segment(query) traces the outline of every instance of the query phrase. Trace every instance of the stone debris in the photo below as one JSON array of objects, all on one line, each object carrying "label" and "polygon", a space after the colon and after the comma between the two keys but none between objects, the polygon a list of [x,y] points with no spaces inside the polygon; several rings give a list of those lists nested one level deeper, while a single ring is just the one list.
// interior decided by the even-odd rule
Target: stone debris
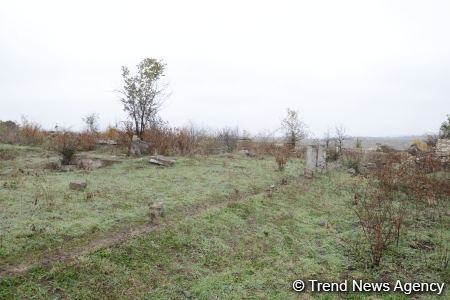
[{"label": "stone debris", "polygon": [[96,160],[84,158],[78,160],[77,163],[78,168],[87,170],[91,170],[100,168],[104,165],[103,164],[101,160]]},{"label": "stone debris", "polygon": [[99,145],[118,145],[117,141],[109,139],[100,139],[95,142]]},{"label": "stone debris", "polygon": [[61,165],[60,170],[62,172],[69,172],[74,171],[78,168],[77,167],[76,165]]},{"label": "stone debris", "polygon": [[257,156],[256,153],[253,152],[249,150],[245,149],[241,150],[238,152],[241,153],[249,157],[253,158]]},{"label": "stone debris", "polygon": [[140,144],[141,142],[140,138],[136,135],[133,135],[131,144],[129,154],[132,156],[141,156]]},{"label": "stone debris", "polygon": [[148,155],[152,153],[152,144],[141,140],[137,135],[134,135],[131,142],[129,154],[132,156],[137,156]]},{"label": "stone debris", "polygon": [[85,190],[87,186],[87,182],[84,180],[78,180],[76,181],[70,182],[70,189],[74,190],[81,191]]},{"label": "stone debris", "polygon": [[155,225],[159,224],[159,222],[160,218],[164,216],[165,210],[164,203],[162,202],[157,202],[155,203],[151,203],[149,206],[149,214],[150,224]]},{"label": "stone debris", "polygon": [[173,165],[175,161],[161,155],[157,155],[155,156],[151,156],[149,160],[149,163],[158,165],[163,166],[171,166]]}]

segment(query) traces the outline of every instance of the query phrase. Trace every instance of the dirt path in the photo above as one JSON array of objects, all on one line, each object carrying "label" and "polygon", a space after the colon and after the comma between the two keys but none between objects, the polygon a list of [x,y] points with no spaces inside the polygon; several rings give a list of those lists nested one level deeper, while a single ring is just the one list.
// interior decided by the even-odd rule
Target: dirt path
[{"label": "dirt path", "polygon": [[[152,225],[148,223],[118,229],[102,233],[79,245],[66,247],[62,246],[58,249],[54,250],[49,253],[43,253],[33,256],[25,258],[21,263],[17,264],[12,263],[4,265],[0,267],[0,280],[2,277],[19,275],[23,274],[34,267],[41,266],[50,266],[55,263],[72,260],[79,256],[86,255],[102,248],[106,248],[121,244],[138,236],[150,233],[154,231],[158,231],[166,227],[174,224],[177,218],[170,220],[161,220],[165,223],[158,225]],[[246,198],[262,193],[271,193],[282,186],[283,182],[273,185],[267,189],[263,189],[251,192],[242,192],[236,191],[232,193],[225,199],[217,203],[207,205],[204,203],[199,203],[184,211],[184,217],[187,218],[197,217],[208,210],[225,208],[231,201],[242,201]],[[294,181],[298,182],[298,178]]]}]

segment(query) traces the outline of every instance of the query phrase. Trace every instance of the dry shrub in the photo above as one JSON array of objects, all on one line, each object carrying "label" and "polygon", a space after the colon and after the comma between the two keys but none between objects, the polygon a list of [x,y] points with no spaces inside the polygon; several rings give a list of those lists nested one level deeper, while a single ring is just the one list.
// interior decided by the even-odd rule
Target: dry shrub
[{"label": "dry shrub", "polygon": [[280,171],[284,170],[286,164],[288,160],[289,156],[288,154],[289,152],[288,148],[284,147],[283,148],[279,148],[274,154],[275,158],[275,160],[278,166],[278,170]]},{"label": "dry shrub", "polygon": [[76,142],[78,150],[84,151],[88,151],[93,150],[96,148],[96,142],[97,138],[96,134],[90,132],[84,131],[86,132],[79,133],[77,136],[77,142]]},{"label": "dry shrub", "polygon": [[42,145],[44,141],[45,135],[44,131],[42,130],[40,125],[36,123],[28,121],[27,119],[23,118],[22,123],[17,133],[18,135],[18,141],[20,144],[27,145]]},{"label": "dry shrub", "polygon": [[175,146],[177,150],[178,154],[183,155],[193,154],[195,150],[196,146],[197,138],[194,133],[195,132],[186,128],[182,128],[184,129],[180,129],[176,130],[175,135]]},{"label": "dry shrub", "polygon": [[109,125],[105,131],[101,135],[102,138],[110,140],[118,141],[120,138],[121,133],[119,128],[117,127],[119,126],[113,126]]},{"label": "dry shrub", "polygon": [[17,142],[17,133],[19,129],[19,125],[12,121],[0,121],[0,142],[12,144]]},{"label": "dry shrub", "polygon": [[264,141],[255,141],[257,142],[253,142],[253,152],[254,152],[259,155],[271,155],[276,152],[278,148],[275,143],[276,142]]},{"label": "dry shrub", "polygon": [[433,148],[437,146],[436,145],[438,140],[438,135],[434,135],[431,134],[427,135],[426,143],[429,148]]},{"label": "dry shrub", "polygon": [[17,157],[18,156],[18,152],[16,150],[12,149],[0,149],[0,160],[11,160]]},{"label": "dry shrub", "polygon": [[429,173],[434,171],[436,162],[430,156],[419,165],[408,160],[400,153],[391,153],[385,159],[384,163],[366,176],[366,184],[357,187],[354,200],[355,207],[354,209],[367,242],[370,246],[372,266],[378,266],[385,252],[395,240],[398,246],[401,231],[405,226],[405,219],[410,216],[413,209],[420,212],[422,205],[435,206],[442,199],[447,199],[450,195],[450,183],[446,179],[439,178]]},{"label": "dry shrub", "polygon": [[[355,200],[356,206],[355,211],[367,242],[369,242],[372,265],[379,266],[381,259],[389,245],[395,240],[399,240],[404,218],[406,214],[405,205],[403,201],[398,201],[393,194],[388,193],[384,190],[371,186],[355,194]],[[369,185],[373,185],[373,181],[369,181]]]},{"label": "dry shrub", "polygon": [[337,151],[336,147],[330,147],[326,149],[326,158],[327,162],[331,162],[336,161],[338,160],[340,156],[338,151]]},{"label": "dry shrub", "polygon": [[340,157],[340,159],[345,167],[348,168],[352,169],[355,171],[355,175],[362,173],[363,151],[360,149],[342,149]]},{"label": "dry shrub", "polygon": [[426,152],[430,149],[429,148],[427,144],[427,143],[419,139],[415,139],[411,145],[417,147],[417,149],[421,152]]},{"label": "dry shrub", "polygon": [[173,129],[166,124],[161,124],[157,126],[154,126],[148,130],[145,131],[143,135],[143,140],[150,143],[157,153],[163,155],[172,155],[174,152],[174,147],[175,139]]},{"label": "dry shrub", "polygon": [[61,130],[55,133],[54,133],[49,142],[48,148],[51,150],[56,151],[62,155],[62,159],[61,162],[64,166],[72,163],[74,157],[77,150],[77,138],[75,134],[70,132],[66,130]]},{"label": "dry shrub", "polygon": [[238,141],[239,137],[239,132],[237,128],[234,129],[225,127],[217,132],[217,139],[221,142],[228,153],[234,152],[237,148]]}]

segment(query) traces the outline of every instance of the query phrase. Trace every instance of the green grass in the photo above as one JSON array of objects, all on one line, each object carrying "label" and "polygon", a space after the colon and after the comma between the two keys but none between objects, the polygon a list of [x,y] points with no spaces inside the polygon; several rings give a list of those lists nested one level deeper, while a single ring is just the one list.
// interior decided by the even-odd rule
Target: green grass
[{"label": "green grass", "polygon": [[[68,202],[72,208],[63,213],[64,201],[53,206],[53,213],[67,214],[66,227],[53,226],[68,235],[79,229],[78,234],[89,235],[89,226],[97,225],[103,231],[113,225],[110,219],[118,218],[118,224],[146,219],[148,197],[163,198],[169,209],[159,230],[128,241],[118,246],[101,249],[72,261],[57,263],[50,267],[37,267],[20,276],[11,276],[0,280],[0,299],[30,298],[123,299],[132,298],[155,299],[244,299],[292,299],[316,297],[325,299],[338,298],[409,299],[406,295],[389,293],[379,294],[296,294],[290,288],[294,279],[319,279],[325,281],[340,281],[346,279],[363,279],[367,281],[397,280],[449,282],[449,269],[440,265],[448,247],[444,242],[449,240],[449,217],[426,219],[437,211],[423,210],[418,225],[410,228],[402,238],[399,248],[394,247],[388,251],[379,268],[370,268],[366,247],[351,206],[352,193],[351,188],[358,179],[339,172],[311,180],[300,178],[302,163],[296,160],[289,162],[284,172],[277,172],[274,159],[257,160],[234,155],[203,158],[180,158],[174,168],[162,169],[149,166],[138,160],[126,160],[121,164],[89,173],[78,172],[50,174],[62,191],[74,195]],[[100,189],[100,196],[89,203],[79,194],[66,191],[69,180],[84,175],[89,180],[89,189]],[[15,190],[1,190],[0,194],[20,195],[33,186],[22,182]],[[271,197],[264,191],[268,186],[284,177],[288,177],[288,185],[279,185]],[[427,241],[434,247],[434,251],[424,251],[416,247],[418,241]],[[444,299],[450,295],[447,291],[445,296],[419,295],[415,297]],[[46,208],[34,217],[46,220]],[[229,197],[238,188],[242,197]],[[26,245],[34,238],[25,238],[22,244]],[[438,209],[444,211],[449,208],[448,203]],[[43,246],[53,243],[43,238]],[[123,205],[112,209],[114,203]],[[79,212],[71,217],[71,210]],[[100,212],[92,207],[103,207]]]},{"label": "green grass", "polygon": [[[153,201],[164,201],[169,215],[197,206],[201,207],[222,201],[237,188],[242,192],[249,192],[264,189],[283,178],[300,174],[302,165],[298,160],[292,162],[285,172],[277,172],[274,159],[253,159],[242,156],[178,158],[174,168],[161,168],[151,165],[143,159],[129,159],[121,158],[121,163],[89,172],[85,171],[65,172],[44,172],[38,150],[25,148],[28,152],[18,160],[9,163],[10,174],[0,177],[0,227],[1,231],[0,262],[17,260],[25,253],[41,251],[81,236],[97,231],[104,231],[131,222],[143,222],[148,220],[148,204]],[[69,182],[78,179],[88,180],[88,188],[83,192],[69,190]],[[21,173],[16,170],[23,166],[24,161],[28,161],[33,168],[31,175]],[[18,152],[24,151],[24,147],[16,147]]]}]

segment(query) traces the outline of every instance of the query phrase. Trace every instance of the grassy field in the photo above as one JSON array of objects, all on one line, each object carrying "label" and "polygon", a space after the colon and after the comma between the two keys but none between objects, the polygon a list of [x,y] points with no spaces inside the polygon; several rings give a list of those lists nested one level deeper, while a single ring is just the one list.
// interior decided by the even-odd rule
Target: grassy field
[{"label": "grassy field", "polygon": [[[359,179],[338,171],[310,180],[302,178],[303,161],[291,158],[284,171],[278,171],[273,157],[251,158],[237,154],[202,157],[179,157],[174,167],[161,168],[150,165],[144,160],[93,152],[84,155],[119,161],[113,165],[93,171],[60,172],[43,170],[42,166],[56,158],[54,154],[38,148],[4,146],[0,149],[10,154],[7,160],[0,161],[0,239],[0,267],[22,264],[32,266],[23,272],[4,274],[0,282],[0,299],[29,298],[123,299],[132,298],[161,299],[253,299],[341,298],[406,299],[410,297],[399,293],[369,294],[296,294],[290,288],[294,279],[319,279],[323,281],[339,281],[350,279],[393,282],[398,279],[404,281],[449,282],[450,274],[448,263],[450,217],[444,213],[438,218],[426,218],[436,212],[424,208],[418,224],[406,233],[400,244],[389,251],[378,268],[370,267],[367,251],[351,202],[353,195],[352,189]],[[164,201],[167,211],[159,225],[150,231],[105,247],[95,247],[70,259],[61,257],[44,265],[34,263],[57,248],[60,254],[85,245],[95,245],[95,240],[121,233],[124,227],[143,226],[148,222],[148,204],[152,201]],[[87,179],[89,188],[83,192],[71,191],[68,187],[70,180]],[[449,296],[447,289],[443,297],[425,294],[414,297],[443,299]],[[443,212],[449,211],[448,202],[438,208]]]}]

